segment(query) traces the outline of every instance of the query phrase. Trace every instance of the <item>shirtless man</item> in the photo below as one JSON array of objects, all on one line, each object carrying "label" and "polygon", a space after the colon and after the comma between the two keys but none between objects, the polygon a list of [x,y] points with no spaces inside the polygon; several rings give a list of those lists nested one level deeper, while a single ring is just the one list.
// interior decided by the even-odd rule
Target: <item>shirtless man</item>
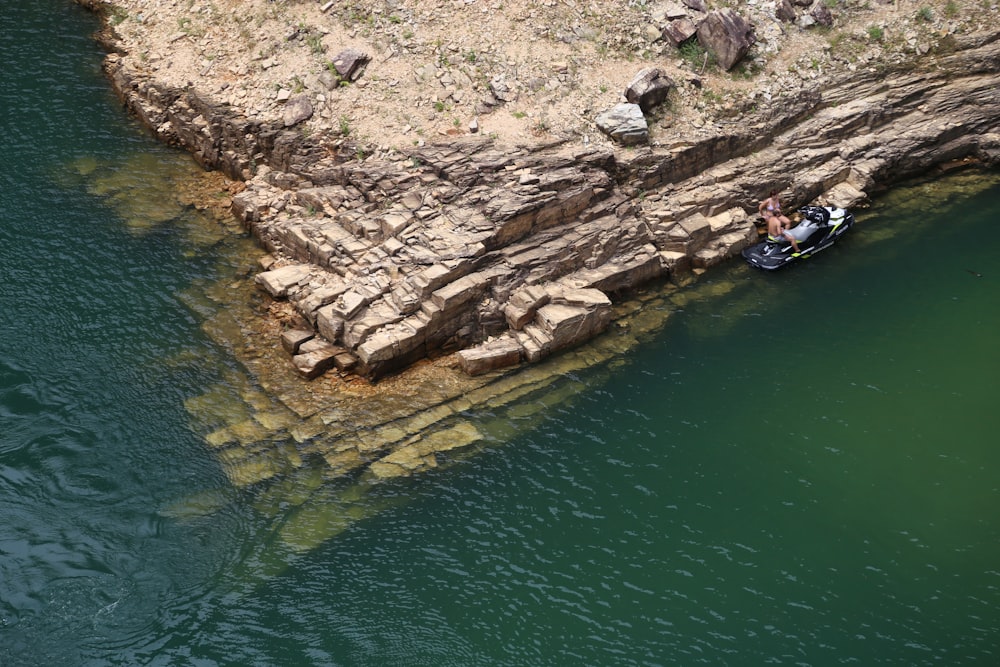
[{"label": "shirtless man", "polygon": [[757,210],[767,223],[768,227],[768,235],[775,241],[783,237],[790,241],[795,253],[801,252],[796,240],[787,230],[791,225],[790,219],[781,214],[781,206],[778,194],[779,190],[772,190],[768,198],[760,202]]}]

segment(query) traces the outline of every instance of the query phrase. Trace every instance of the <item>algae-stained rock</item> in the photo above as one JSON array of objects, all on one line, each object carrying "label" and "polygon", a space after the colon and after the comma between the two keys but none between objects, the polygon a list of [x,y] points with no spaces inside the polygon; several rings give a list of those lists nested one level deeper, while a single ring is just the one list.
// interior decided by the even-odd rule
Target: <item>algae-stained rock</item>
[{"label": "algae-stained rock", "polygon": [[460,422],[452,426],[422,435],[414,442],[398,449],[370,465],[370,469],[376,478],[383,479],[410,475],[417,472],[421,472],[438,466],[437,453],[445,452],[471,445],[483,438],[482,434],[469,422]]}]

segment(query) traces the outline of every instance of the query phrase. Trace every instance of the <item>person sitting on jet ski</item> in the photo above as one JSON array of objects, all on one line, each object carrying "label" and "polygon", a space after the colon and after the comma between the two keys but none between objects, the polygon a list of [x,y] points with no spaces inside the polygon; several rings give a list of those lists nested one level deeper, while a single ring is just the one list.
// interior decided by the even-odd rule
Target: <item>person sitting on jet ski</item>
[{"label": "person sitting on jet ski", "polygon": [[796,238],[787,231],[792,222],[786,217],[781,214],[780,200],[778,198],[778,190],[772,190],[769,198],[761,201],[758,207],[759,212],[767,223],[768,227],[768,235],[771,240],[777,241],[782,237],[788,240],[791,244],[795,253],[800,253]]},{"label": "person sitting on jet ski", "polygon": [[766,219],[769,217],[764,213],[767,212],[773,214],[777,217],[785,229],[791,228],[791,220],[782,214],[781,209],[781,204],[779,196],[779,190],[775,189],[770,191],[768,198],[760,202],[758,208],[759,214]]}]

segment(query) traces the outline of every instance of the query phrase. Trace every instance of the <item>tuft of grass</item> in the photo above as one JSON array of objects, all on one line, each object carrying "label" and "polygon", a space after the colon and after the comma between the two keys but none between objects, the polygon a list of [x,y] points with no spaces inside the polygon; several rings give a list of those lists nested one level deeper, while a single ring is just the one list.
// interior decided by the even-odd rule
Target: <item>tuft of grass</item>
[{"label": "tuft of grass", "polygon": [[339,119],[339,130],[341,135],[345,137],[350,135],[351,131],[349,122],[349,118],[345,115],[341,115]]},{"label": "tuft of grass", "polygon": [[679,55],[692,69],[699,70],[706,68],[716,68],[718,62],[716,56],[712,53],[704,48],[696,38],[690,38],[681,44],[678,48]]},{"label": "tuft of grass", "polygon": [[884,31],[882,27],[876,25],[872,25],[867,28],[866,32],[868,36],[871,41],[881,42],[884,37]]},{"label": "tuft of grass", "polygon": [[933,11],[930,6],[924,5],[918,11],[916,15],[916,20],[923,22],[929,22],[933,21]]},{"label": "tuft of grass", "polygon": [[325,47],[322,40],[322,35],[318,33],[309,33],[306,38],[306,42],[311,52],[316,55],[322,55],[325,51]]}]

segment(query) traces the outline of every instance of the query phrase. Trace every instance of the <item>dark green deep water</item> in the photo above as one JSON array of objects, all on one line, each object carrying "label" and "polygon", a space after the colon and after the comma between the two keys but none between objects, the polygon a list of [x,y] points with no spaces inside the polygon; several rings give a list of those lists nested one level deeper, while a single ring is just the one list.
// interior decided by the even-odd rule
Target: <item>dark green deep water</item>
[{"label": "dark green deep water", "polygon": [[[1000,233],[1000,177],[969,174],[900,188],[859,213],[859,225],[839,245],[808,263],[771,276],[735,263],[705,275],[659,332],[610,373],[599,368],[572,378],[587,388],[460,465],[385,487],[385,507],[313,550],[291,556],[275,536],[283,516],[262,513],[251,492],[230,489],[182,403],[240,371],[235,360],[205,336],[190,296],[247,271],[246,242],[196,214],[165,203],[172,176],[193,168],[187,158],[158,145],[121,112],[100,73],[94,18],[66,0],[3,1],[0,263],[0,659],[1,667],[105,665],[837,665],[1000,665]],[[213,493],[213,506],[185,516],[169,509]]]}]

